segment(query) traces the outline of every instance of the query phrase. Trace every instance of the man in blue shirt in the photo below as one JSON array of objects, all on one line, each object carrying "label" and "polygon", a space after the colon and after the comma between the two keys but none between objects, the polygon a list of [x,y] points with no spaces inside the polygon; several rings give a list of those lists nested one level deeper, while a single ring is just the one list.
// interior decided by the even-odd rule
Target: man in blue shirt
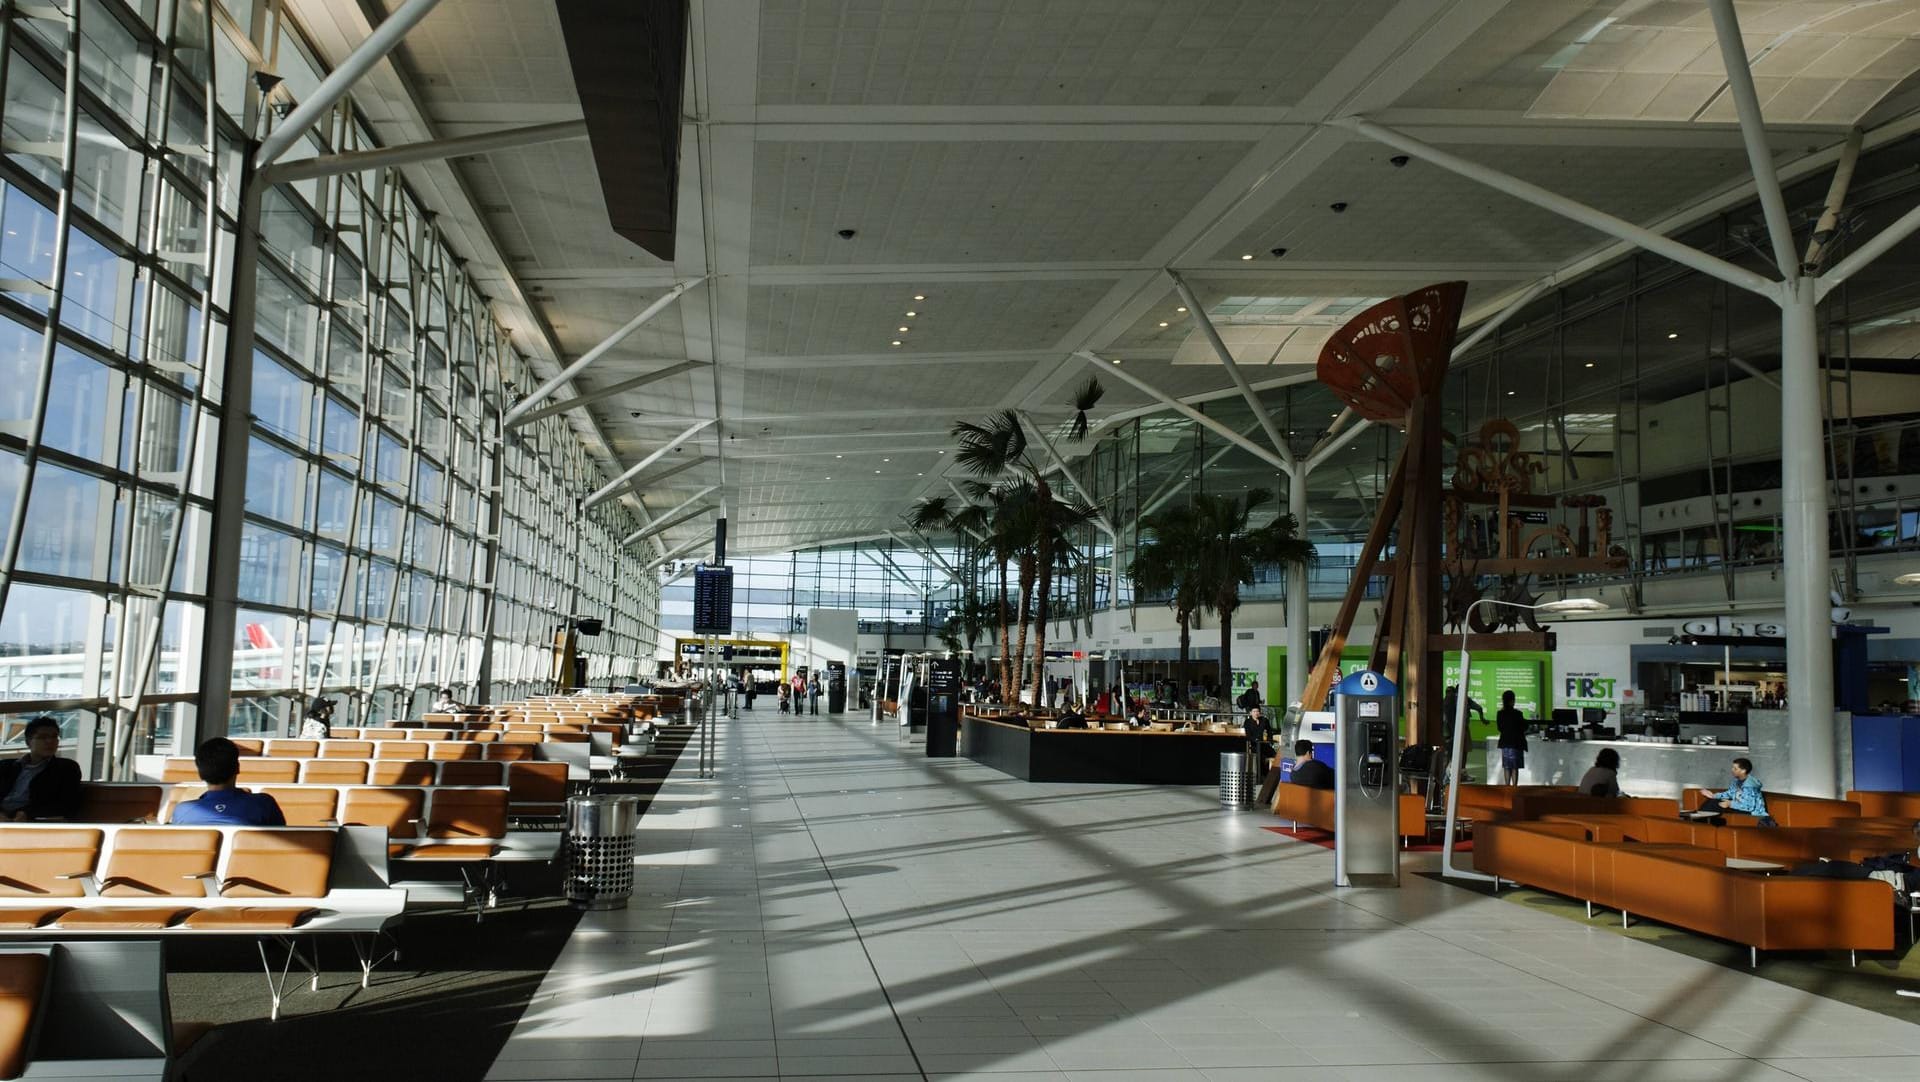
[{"label": "man in blue shirt", "polygon": [[1753,766],[1749,759],[1742,757],[1733,760],[1730,770],[1735,783],[1725,790],[1708,796],[1703,810],[1725,810],[1754,816],[1763,825],[1769,826],[1775,824],[1768,812],[1761,783],[1753,774]]},{"label": "man in blue shirt", "polygon": [[285,826],[284,816],[276,801],[269,795],[252,793],[234,785],[239,769],[239,748],[231,741],[221,736],[204,741],[195,752],[196,769],[207,788],[201,798],[176,805],[170,821],[174,824],[264,826]]}]

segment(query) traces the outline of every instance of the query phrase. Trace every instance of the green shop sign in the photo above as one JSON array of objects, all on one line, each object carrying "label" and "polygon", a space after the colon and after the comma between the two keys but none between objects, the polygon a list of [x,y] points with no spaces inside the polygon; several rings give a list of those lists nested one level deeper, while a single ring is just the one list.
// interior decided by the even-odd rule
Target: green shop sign
[{"label": "green shop sign", "polygon": [[[1546,718],[1554,705],[1550,682],[1553,654],[1539,651],[1483,651],[1472,654],[1472,670],[1468,684],[1468,695],[1485,709],[1487,720],[1484,724],[1477,715],[1469,715],[1471,736],[1477,741],[1495,733],[1492,718],[1501,705],[1502,692],[1512,690],[1515,695],[1516,707],[1530,718]],[[1268,647],[1267,674],[1268,698],[1279,703],[1296,691],[1285,687],[1286,646]],[[1364,669],[1370,661],[1371,646],[1349,644],[1342,652],[1341,675]],[[1460,667],[1458,651],[1444,653],[1443,687],[1459,684]],[[1565,705],[1608,705],[1597,702],[1575,702],[1569,694]],[[1590,688],[1604,682],[1610,699],[1613,679],[1589,683]],[[1390,674],[1398,682],[1400,674]]]}]

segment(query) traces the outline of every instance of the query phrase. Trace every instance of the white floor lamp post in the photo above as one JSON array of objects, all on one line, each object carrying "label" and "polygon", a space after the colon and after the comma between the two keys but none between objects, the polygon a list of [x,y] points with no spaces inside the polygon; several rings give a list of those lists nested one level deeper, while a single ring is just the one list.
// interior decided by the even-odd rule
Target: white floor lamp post
[{"label": "white floor lamp post", "polygon": [[1480,598],[1471,604],[1461,619],[1460,669],[1455,697],[1455,712],[1449,772],[1445,836],[1443,846],[1442,877],[1494,882],[1494,877],[1470,870],[1456,869],[1453,865],[1454,846],[1457,829],[1459,790],[1467,731],[1467,718],[1469,697],[1470,654],[1468,643],[1471,615],[1480,605],[1494,605],[1546,613],[1599,612],[1611,608],[1604,602],[1591,598],[1568,598],[1532,605],[1502,601],[1496,598]]}]

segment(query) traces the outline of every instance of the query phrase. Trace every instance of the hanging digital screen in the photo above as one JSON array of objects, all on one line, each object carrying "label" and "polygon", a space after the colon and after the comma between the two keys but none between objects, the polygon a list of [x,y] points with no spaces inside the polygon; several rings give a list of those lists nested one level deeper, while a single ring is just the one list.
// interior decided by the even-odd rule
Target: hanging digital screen
[{"label": "hanging digital screen", "polygon": [[702,566],[694,569],[693,632],[698,635],[732,633],[733,569],[729,567],[710,568]]}]

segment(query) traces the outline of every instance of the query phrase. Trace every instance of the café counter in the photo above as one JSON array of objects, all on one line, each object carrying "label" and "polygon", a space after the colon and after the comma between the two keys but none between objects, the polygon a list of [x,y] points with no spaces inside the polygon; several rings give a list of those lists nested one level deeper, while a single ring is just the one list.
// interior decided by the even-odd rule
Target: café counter
[{"label": "caf\u00e9 counter", "polygon": [[1219,782],[1220,753],[1245,751],[1245,736],[1232,727],[1223,732],[1107,729],[1090,720],[1088,729],[1032,729],[1021,722],[984,717],[969,710],[962,713],[961,753],[966,757],[1022,780],[1041,782],[1081,782],[1180,785],[1213,785]]}]

